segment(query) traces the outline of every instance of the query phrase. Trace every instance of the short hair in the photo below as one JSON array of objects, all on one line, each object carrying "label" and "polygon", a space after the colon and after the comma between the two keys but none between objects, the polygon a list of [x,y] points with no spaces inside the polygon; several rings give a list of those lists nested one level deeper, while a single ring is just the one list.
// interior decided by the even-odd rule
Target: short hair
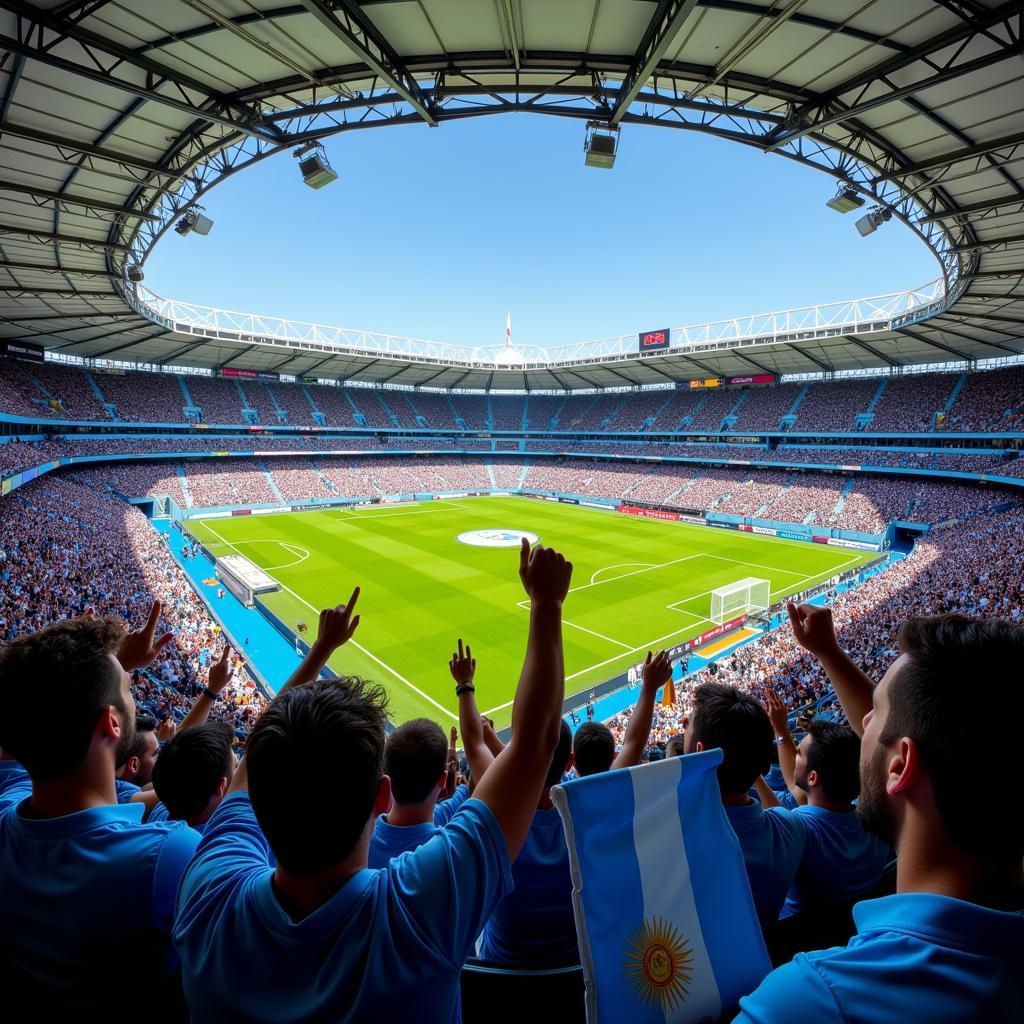
[{"label": "short hair", "polygon": [[440,726],[425,718],[409,720],[393,731],[387,738],[384,750],[384,773],[390,777],[393,799],[400,804],[416,804],[422,802],[436,785],[447,766],[448,743]]},{"label": "short hair", "polygon": [[[0,747],[17,758],[33,780],[48,781],[70,775],[85,759],[99,715],[110,705],[134,716],[134,708],[125,708],[121,690],[122,677],[110,655],[115,654],[125,634],[123,623],[117,618],[84,616],[57,623],[16,639],[0,652]],[[41,700],[49,710],[44,713]]]},{"label": "short hair", "polygon": [[282,691],[269,704],[255,724],[247,744],[249,793],[256,818],[279,864],[294,875],[309,876],[343,861],[351,854],[371,815],[383,770],[387,701],[384,688],[354,676],[335,680],[321,680]]},{"label": "short hair", "polygon": [[577,773],[582,777],[604,772],[610,769],[615,758],[615,743],[612,731],[604,724],[593,720],[580,725],[573,738],[572,745]]},{"label": "short hair", "polygon": [[[958,614],[908,619],[899,630],[898,649],[908,660],[893,679],[888,696],[888,710],[879,741],[888,746],[905,736],[913,740],[931,777],[936,805],[944,827],[954,845],[962,851],[985,860],[1018,863],[1024,854],[1024,816],[1007,812],[1005,788],[995,782],[1017,779],[1020,763],[1019,733],[1024,707],[1018,676],[1024,657],[1024,628],[1003,620],[969,618]],[[971,680],[984,680],[1001,706],[987,717],[980,733],[978,716],[968,711],[969,698],[965,685]],[[968,751],[979,743],[983,744],[985,771],[994,784],[978,785],[978,776],[967,768]]]},{"label": "short hair", "polygon": [[155,732],[157,725],[156,717],[143,713],[135,715],[135,729],[133,741],[119,757],[116,767],[120,768],[124,766],[131,757],[141,757],[145,752],[147,744],[143,737],[143,733]]},{"label": "short hair", "polygon": [[545,787],[550,787],[558,784],[561,780],[566,768],[567,763],[572,752],[572,733],[564,718],[560,724],[560,733],[558,742],[554,751],[545,782]]},{"label": "short hair", "polygon": [[232,747],[234,735],[231,725],[221,721],[211,721],[189,728],[177,733],[166,742],[154,766],[152,778],[153,787],[172,820],[188,820],[201,814],[207,806],[222,779],[231,777],[233,765]]},{"label": "short hair", "polygon": [[725,683],[709,682],[697,686],[694,695],[694,713],[691,722],[695,742],[700,742],[704,749],[722,748],[723,760],[717,770],[721,792],[728,794],[746,792],[758,778],[769,770],[774,731],[764,707],[749,693]]},{"label": "short hair", "polygon": [[851,803],[858,796],[860,789],[859,765],[860,759],[860,739],[849,726],[815,719],[809,725],[807,732],[810,737],[805,760],[807,771],[817,771],[823,793],[828,800],[840,803]]},{"label": "short hair", "polygon": [[669,738],[666,745],[666,757],[673,757],[683,755],[685,752],[684,748],[685,740],[684,736],[677,734]]}]

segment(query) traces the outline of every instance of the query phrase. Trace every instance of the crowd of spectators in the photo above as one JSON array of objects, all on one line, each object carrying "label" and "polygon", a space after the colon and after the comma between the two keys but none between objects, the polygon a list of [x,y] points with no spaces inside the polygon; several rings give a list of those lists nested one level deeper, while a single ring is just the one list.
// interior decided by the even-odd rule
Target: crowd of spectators
[{"label": "crowd of spectators", "polygon": [[183,410],[188,405],[177,374],[164,374],[116,373],[93,371],[93,375],[106,400],[115,406],[115,419],[120,422],[165,423],[183,423],[186,419]]},{"label": "crowd of spectators", "polygon": [[855,429],[857,415],[866,412],[879,385],[878,378],[856,378],[839,381],[811,383],[797,409],[796,420],[791,429],[795,431],[849,432]]},{"label": "crowd of spectators", "polygon": [[[770,387],[759,387],[749,389],[736,410],[736,423],[729,429],[738,430],[777,431],[782,429],[781,418],[789,414],[804,385],[797,383],[788,383]],[[728,391],[725,395],[731,395],[734,401],[739,398],[742,392]]]},{"label": "crowd of spectators", "polygon": [[924,373],[906,375],[889,379],[875,408],[870,422],[865,429],[870,432],[899,431],[912,432],[931,431],[937,413],[942,411],[957,380],[957,374]]},{"label": "crowd of spectators", "polygon": [[1024,368],[1014,367],[1002,370],[970,374],[954,403],[949,415],[940,426],[940,430],[957,432],[978,431],[999,432],[1024,430]]}]

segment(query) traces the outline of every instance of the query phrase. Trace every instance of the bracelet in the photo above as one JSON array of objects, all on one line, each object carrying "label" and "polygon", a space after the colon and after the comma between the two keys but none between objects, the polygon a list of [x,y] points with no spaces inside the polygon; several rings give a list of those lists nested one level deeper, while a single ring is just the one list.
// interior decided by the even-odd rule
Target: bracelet
[{"label": "bracelet", "polygon": [[775,745],[782,745],[787,742],[787,738],[783,736],[779,736],[777,735],[775,739]]},{"label": "bracelet", "polygon": [[207,687],[203,689],[203,690],[201,695],[207,697],[213,701],[218,701],[221,699],[221,695],[212,691]]},{"label": "bracelet", "polygon": [[459,697],[465,693],[475,693],[475,686],[469,682],[457,684],[455,692],[457,697]]}]

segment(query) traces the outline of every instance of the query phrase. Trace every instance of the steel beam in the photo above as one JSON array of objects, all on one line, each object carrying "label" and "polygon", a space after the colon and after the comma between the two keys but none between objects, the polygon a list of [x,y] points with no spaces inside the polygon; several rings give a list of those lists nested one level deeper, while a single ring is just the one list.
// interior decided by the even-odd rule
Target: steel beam
[{"label": "steel beam", "polygon": [[[16,15],[16,37],[0,36],[0,47],[33,60],[187,113],[198,119],[213,122],[271,142],[279,136],[275,127],[264,128],[258,111],[188,75],[168,67],[113,40],[83,27],[75,21],[57,16],[23,0],[0,0],[0,8]],[[82,48],[90,64],[80,64],[54,54],[55,44],[64,40],[72,41]],[[115,72],[123,65],[144,71],[146,83],[141,84],[126,77],[116,77]],[[188,94],[196,94],[213,105],[212,109],[196,104]],[[159,91],[159,85],[172,85],[178,96]],[[113,58],[108,68],[104,67],[97,54]],[[44,40],[45,32],[53,33],[57,38]]]},{"label": "steel beam", "polygon": [[1012,235],[999,237],[987,240],[979,240],[974,242],[966,243],[950,247],[947,251],[951,253],[969,252],[974,250],[991,248],[1004,244],[1010,245],[1024,243],[1024,233]]},{"label": "steel beam", "polygon": [[921,224],[937,222],[984,212],[992,210],[998,210],[1018,205],[1024,209],[1024,193],[1020,195],[985,201],[980,201],[943,212],[931,214],[918,219],[917,223]]},{"label": "steel beam", "polygon": [[752,358],[744,354],[737,349],[732,349],[729,353],[746,362],[753,366],[763,373],[770,374],[776,377],[777,371],[769,368],[758,362]]},{"label": "steel beam", "polygon": [[[19,261],[4,260],[0,261],[0,270],[22,270],[49,274],[70,275],[76,275],[86,277],[96,277],[115,280],[121,280],[121,275],[103,270],[95,270],[69,267],[60,265],[52,266],[36,264]],[[56,291],[66,291],[61,288]],[[36,290],[28,288],[24,290]]]},{"label": "steel beam", "polygon": [[[56,313],[49,315],[16,316],[0,313],[0,321],[11,323],[48,322],[66,320],[82,321],[96,319],[119,319],[133,317],[139,320],[141,325],[149,323],[132,311],[126,312],[113,312],[105,313],[101,312],[83,313]],[[0,293],[14,290],[0,287]],[[72,297],[79,297],[77,294]]]},{"label": "steel beam", "polygon": [[906,328],[897,328],[895,333],[898,333],[942,351],[955,356],[959,359],[966,362],[972,362],[976,357],[968,355],[952,347],[924,336],[917,334]]},{"label": "steel beam", "polygon": [[9,74],[8,84],[3,97],[0,101],[0,121],[6,120],[22,75],[26,61],[24,55],[15,55]]},{"label": "steel beam", "polygon": [[[0,284],[0,293],[11,293],[29,295],[51,295],[72,298],[80,298],[94,300],[121,300],[116,292],[92,291],[80,291],[70,287],[66,288],[39,288],[14,284]],[[132,312],[135,317],[140,315]]]},{"label": "steel beam", "polygon": [[834,372],[835,368],[830,364],[812,355],[805,349],[794,343],[788,346],[789,350],[793,351],[811,362],[824,372],[829,373]]},{"label": "steel beam", "polygon": [[57,206],[65,204],[84,207],[106,213],[133,217],[153,221],[161,220],[156,215],[144,213],[100,200],[12,182],[0,181],[0,191],[10,192],[37,197],[47,202],[53,202]]},{"label": "steel beam", "polygon": [[852,335],[846,339],[853,342],[858,347],[868,352],[876,358],[892,367],[899,367],[905,365],[901,362],[890,357],[877,349],[865,341]]},{"label": "steel beam", "polygon": [[101,251],[128,253],[128,247],[124,245],[110,242],[100,239],[90,239],[78,236],[55,232],[40,231],[18,226],[0,224],[0,235],[17,235],[30,238],[41,243],[48,243],[76,245]]},{"label": "steel beam", "polygon": [[985,142],[977,143],[918,161],[901,168],[881,174],[873,179],[874,183],[892,180],[910,175],[920,174],[965,160],[984,156],[1002,149],[1011,148],[1024,144],[1024,131]]},{"label": "steel beam", "polygon": [[[1017,41],[958,65],[952,62],[969,48],[968,41],[1024,11],[1024,0],[1009,0],[999,6],[963,24],[954,27],[900,54],[894,56],[842,82],[804,103],[793,112],[794,128],[773,131],[767,138],[766,149],[774,150],[794,140],[833,124],[855,119],[864,113],[924,90],[1019,55],[1021,47]],[[858,100],[840,110],[835,106],[841,96],[859,90],[865,91],[872,85],[926,58],[951,48],[956,48],[950,63],[936,74],[908,85],[893,88],[884,94]],[[813,118],[809,115],[817,110],[821,116]]]},{"label": "steel beam", "polygon": [[351,50],[385,83],[409,103],[424,121],[434,128],[437,123],[430,98],[425,94],[396,51],[370,20],[355,0],[335,0],[332,5],[323,0],[300,0],[302,6],[330,32]]},{"label": "steel beam", "polygon": [[617,125],[658,65],[682,25],[697,5],[697,0],[660,0],[653,16],[646,29],[621,86],[619,93],[608,122],[613,126]]}]

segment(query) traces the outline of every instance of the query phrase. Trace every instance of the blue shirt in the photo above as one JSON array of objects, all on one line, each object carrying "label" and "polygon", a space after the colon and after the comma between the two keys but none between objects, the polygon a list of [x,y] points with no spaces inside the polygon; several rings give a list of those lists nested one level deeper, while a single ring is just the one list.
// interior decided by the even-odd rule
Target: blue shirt
[{"label": "blue shirt", "polygon": [[792,961],[771,973],[752,995],[742,998],[736,1024],[831,1024],[905,1024],[909,1020],[940,1024],[1017,1024],[1024,1019],[1024,911],[1013,913],[1000,912],[941,895],[910,892],[862,902],[853,911],[858,931],[846,947],[796,955]]},{"label": "blue shirt", "polygon": [[174,938],[182,959],[183,981],[192,1023],[238,1021],[350,1023],[415,1019],[433,1023],[459,1020],[459,973],[487,916],[512,886],[507,849],[498,822],[485,803],[468,799],[455,819],[420,848],[393,861],[386,870],[361,869],[330,900],[300,922],[293,921],[279,903],[273,889],[268,847],[245,792],[227,796],[215,811],[181,885]]},{"label": "blue shirt", "polygon": [[843,813],[805,804],[794,812],[805,825],[807,840],[804,856],[786,900],[782,916],[790,916],[811,905],[860,896],[878,882],[891,856],[889,845],[866,831],[855,811]]},{"label": "blue shirt", "polygon": [[804,824],[793,812],[780,807],[763,808],[755,801],[745,805],[725,805],[726,815],[736,834],[744,859],[757,913],[763,928],[777,919],[804,853],[806,838]]},{"label": "blue shirt", "polygon": [[486,960],[509,966],[548,967],[579,963],[579,951],[571,899],[572,883],[563,825],[557,809],[551,808],[536,811],[524,845],[512,868],[515,890],[503,900],[484,930],[480,944],[480,956]]},{"label": "blue shirt", "polygon": [[[171,821],[168,810],[161,800],[151,809],[147,822],[167,821]],[[204,833],[207,823],[197,824],[190,824],[186,822],[190,828],[200,835]]]},{"label": "blue shirt", "polygon": [[23,802],[0,818],[0,942],[22,973],[55,998],[103,1012],[110,999],[110,965],[122,961],[126,950],[131,950],[130,980],[122,971],[118,978],[119,1000],[124,994],[121,985],[148,990],[148,1000],[160,994],[161,983],[174,981],[178,961],[170,941],[176,892],[183,870],[198,844],[198,836],[181,823],[142,825],[143,804],[109,805],[46,820],[26,817],[27,804]]},{"label": "blue shirt", "polygon": [[128,803],[135,794],[141,791],[141,787],[121,779],[115,779],[115,786],[117,797],[117,802],[120,804]]},{"label": "blue shirt", "polygon": [[460,785],[451,797],[435,806],[432,823],[403,826],[396,826],[389,823],[385,814],[377,818],[369,847],[368,864],[369,868],[385,868],[390,860],[405,852],[418,848],[449,822],[468,797],[468,787]]},{"label": "blue shirt", "polygon": [[15,805],[27,796],[31,795],[31,781],[26,771],[18,761],[0,760],[0,813]]}]

